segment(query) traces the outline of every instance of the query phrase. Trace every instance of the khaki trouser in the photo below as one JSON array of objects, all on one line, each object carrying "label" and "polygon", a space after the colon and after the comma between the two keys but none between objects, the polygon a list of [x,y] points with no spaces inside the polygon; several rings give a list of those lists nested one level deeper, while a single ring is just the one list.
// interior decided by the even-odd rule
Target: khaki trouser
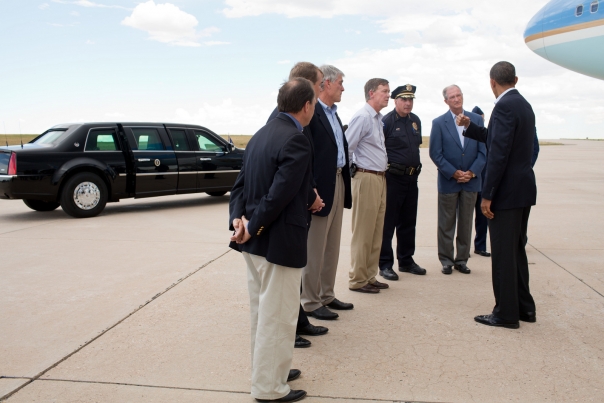
[{"label": "khaki trouser", "polygon": [[352,181],[352,195],[353,199],[352,216],[351,266],[349,274],[349,288],[356,289],[363,287],[368,283],[374,283],[379,270],[379,258],[381,247],[386,206],[386,181],[384,176],[358,171]]},{"label": "khaki trouser", "polygon": [[334,287],[339,257],[344,198],[344,183],[341,173],[337,173],[333,204],[327,217],[313,216],[308,236],[308,256],[307,265],[302,271],[302,288],[301,301],[305,311],[310,312],[330,303],[335,299]]},{"label": "khaki trouser", "polygon": [[250,298],[251,326],[252,385],[251,393],[254,398],[263,399],[278,399],[287,395],[290,391],[287,379],[292,362],[296,327],[300,301],[299,297],[301,270],[277,265],[268,262],[265,258],[243,252],[243,256],[247,264],[248,282],[248,289]]}]

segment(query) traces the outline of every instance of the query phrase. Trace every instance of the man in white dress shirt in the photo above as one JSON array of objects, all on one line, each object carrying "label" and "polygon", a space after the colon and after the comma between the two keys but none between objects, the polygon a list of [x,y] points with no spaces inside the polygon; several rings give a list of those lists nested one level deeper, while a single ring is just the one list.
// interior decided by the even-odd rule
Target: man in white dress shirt
[{"label": "man in white dress shirt", "polygon": [[382,289],[388,288],[388,284],[380,283],[376,279],[379,269],[379,257],[381,248],[386,201],[386,185],[385,172],[387,168],[387,157],[384,138],[381,110],[388,105],[390,94],[389,82],[385,79],[373,78],[366,83],[364,89],[367,103],[353,116],[345,133],[348,144],[349,160],[356,165],[356,173],[352,180],[352,197],[353,201],[352,214],[351,266],[349,274],[349,289],[353,291],[376,294]]},{"label": "man in white dress shirt", "polygon": [[[470,269],[466,266],[470,253],[473,213],[477,195],[481,188],[481,174],[486,161],[486,149],[484,144],[463,136],[464,126],[456,126],[456,116],[463,114],[467,116],[479,127],[483,127],[483,118],[479,115],[463,110],[463,95],[459,87],[454,84],[443,89],[444,102],[449,106],[449,110],[443,115],[434,119],[430,136],[429,153],[438,170],[438,256],[441,263],[443,274],[451,274],[454,268],[461,273],[470,274]],[[456,248],[458,253],[455,254],[453,241],[457,224]]]}]

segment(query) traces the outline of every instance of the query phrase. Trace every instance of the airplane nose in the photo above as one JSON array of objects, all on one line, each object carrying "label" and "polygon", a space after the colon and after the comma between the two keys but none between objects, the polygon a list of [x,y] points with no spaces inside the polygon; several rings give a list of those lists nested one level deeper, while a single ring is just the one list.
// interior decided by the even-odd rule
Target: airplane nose
[{"label": "airplane nose", "polygon": [[545,51],[545,45],[543,35],[544,16],[547,5],[536,14],[533,17],[529,22],[525,30],[524,35],[525,42],[530,49],[534,52],[543,57],[547,59],[547,55]]}]

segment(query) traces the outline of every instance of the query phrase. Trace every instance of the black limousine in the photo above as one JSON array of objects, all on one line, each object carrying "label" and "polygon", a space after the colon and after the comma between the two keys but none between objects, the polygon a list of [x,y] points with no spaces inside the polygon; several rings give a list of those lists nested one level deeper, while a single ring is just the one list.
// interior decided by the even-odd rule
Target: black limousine
[{"label": "black limousine", "polygon": [[27,206],[36,211],[52,211],[60,206],[69,215],[78,218],[93,217],[102,212],[107,202],[116,202],[122,199],[205,192],[213,196],[221,196],[230,191],[241,168],[244,150],[237,148],[206,128],[194,125],[151,123],[85,123],[81,124],[62,124],[53,127],[26,144],[0,148],[0,199],[22,199]]}]

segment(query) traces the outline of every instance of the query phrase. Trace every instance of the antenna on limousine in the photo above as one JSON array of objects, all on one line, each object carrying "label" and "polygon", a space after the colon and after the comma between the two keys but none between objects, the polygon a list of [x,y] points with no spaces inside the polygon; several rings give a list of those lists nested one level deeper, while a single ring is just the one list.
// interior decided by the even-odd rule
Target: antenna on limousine
[{"label": "antenna on limousine", "polygon": [[6,146],[8,147],[8,142],[5,123],[3,120],[3,124],[5,135]]},{"label": "antenna on limousine", "polygon": [[23,144],[22,135],[20,123],[20,119],[19,122],[19,127],[20,137],[21,147],[23,150]]}]

